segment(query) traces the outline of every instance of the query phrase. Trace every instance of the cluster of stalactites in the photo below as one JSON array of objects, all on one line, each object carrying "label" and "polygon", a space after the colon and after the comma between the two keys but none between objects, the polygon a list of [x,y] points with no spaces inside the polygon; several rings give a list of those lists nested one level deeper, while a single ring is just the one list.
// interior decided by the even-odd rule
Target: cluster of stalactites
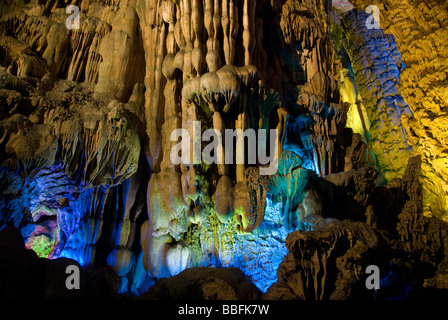
[{"label": "cluster of stalactites", "polygon": [[[349,85],[347,92],[349,96],[351,91],[360,91],[356,96],[347,97],[348,102],[359,104],[354,111],[362,121],[363,129],[368,131],[368,138],[367,142],[375,154],[382,173],[386,180],[390,180],[403,174],[410,154],[410,147],[407,141],[407,136],[402,123],[403,119],[411,117],[412,113],[408,105],[404,100],[398,87],[402,66],[402,61],[394,40],[391,36],[386,34],[380,29],[367,29],[366,24],[367,14],[352,11],[345,15],[343,24],[346,32],[345,48],[350,59],[354,74],[354,80],[358,89],[350,88],[350,79],[346,79]],[[363,101],[361,105],[359,98]]]},{"label": "cluster of stalactites", "polygon": [[[237,227],[235,232],[250,232],[258,226],[263,219],[265,200],[267,190],[260,185],[260,177],[244,164],[229,167],[222,160],[213,165],[218,176],[214,180],[193,165],[193,159],[188,163],[174,164],[170,158],[170,151],[179,142],[170,140],[171,133],[177,129],[187,130],[191,138],[190,145],[193,151],[194,123],[201,120],[202,129],[214,129],[224,137],[224,130],[268,129],[270,112],[279,105],[278,94],[264,84],[254,61],[262,45],[262,19],[256,17],[257,1],[253,0],[202,0],[165,1],[150,1],[146,5],[146,25],[142,27],[146,58],[146,120],[149,139],[149,150],[147,155],[153,171],[148,187],[147,199],[150,224],[141,232],[150,234],[143,239],[149,247],[177,241],[178,245],[160,259],[147,252],[145,257],[146,265],[152,274],[173,274],[174,260],[179,259],[176,265],[185,266],[189,257],[188,248],[182,240],[190,225],[204,223],[211,212],[221,225],[231,222],[236,212]],[[204,204],[203,192],[214,192],[210,208]],[[235,153],[244,153],[248,147],[237,142]],[[207,191],[202,189],[204,180],[209,181],[211,188]],[[218,142],[221,150],[226,143],[224,139]]]}]

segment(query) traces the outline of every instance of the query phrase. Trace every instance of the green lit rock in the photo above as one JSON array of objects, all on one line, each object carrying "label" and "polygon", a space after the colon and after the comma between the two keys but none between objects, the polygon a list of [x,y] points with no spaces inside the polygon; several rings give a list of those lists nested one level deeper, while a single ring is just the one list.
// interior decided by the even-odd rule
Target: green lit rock
[{"label": "green lit rock", "polygon": [[288,229],[292,229],[295,212],[305,196],[305,187],[307,183],[307,169],[301,167],[302,161],[298,155],[290,151],[285,151],[279,156],[278,170],[276,175],[272,177],[270,184],[270,191],[275,197],[280,197],[283,204],[283,211],[284,227]]}]

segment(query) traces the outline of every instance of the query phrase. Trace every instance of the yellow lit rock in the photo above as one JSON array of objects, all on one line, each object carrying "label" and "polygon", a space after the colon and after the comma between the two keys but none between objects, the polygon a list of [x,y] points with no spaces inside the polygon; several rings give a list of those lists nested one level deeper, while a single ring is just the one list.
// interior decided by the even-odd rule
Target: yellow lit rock
[{"label": "yellow lit rock", "polygon": [[380,1],[352,0],[351,4],[362,12],[369,5],[377,5],[380,11],[380,26],[386,34],[393,35],[399,52],[405,67],[400,74],[399,88],[404,99],[411,109],[414,117],[402,118],[402,124],[406,132],[407,142],[412,147],[413,153],[422,155],[422,170],[421,179],[423,191],[424,215],[438,217],[448,221],[448,150],[447,146],[448,138],[448,86],[447,82],[448,66],[446,62],[448,58],[448,29],[446,3],[437,1],[421,2],[415,2],[410,0],[394,1],[390,0]]}]

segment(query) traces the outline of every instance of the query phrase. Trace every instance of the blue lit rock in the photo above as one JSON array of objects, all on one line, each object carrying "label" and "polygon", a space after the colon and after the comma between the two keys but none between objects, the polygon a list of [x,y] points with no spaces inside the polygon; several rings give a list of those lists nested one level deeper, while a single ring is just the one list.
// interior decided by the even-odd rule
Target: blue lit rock
[{"label": "blue lit rock", "polygon": [[371,291],[367,290],[362,279],[363,270],[371,262],[382,267],[387,259],[384,255],[380,259],[378,255],[384,250],[385,242],[376,230],[365,224],[358,222],[341,222],[335,221],[328,223],[325,227],[310,231],[296,231],[288,235],[286,242],[288,252],[278,269],[278,281],[271,286],[263,296],[263,299],[270,300],[296,299],[303,300],[325,300],[329,299],[342,300],[352,297],[367,299],[372,295]]},{"label": "blue lit rock", "polygon": [[284,228],[289,229],[293,229],[293,220],[295,220],[296,211],[303,200],[305,195],[305,186],[307,183],[307,170],[301,166],[303,162],[299,156],[293,152],[289,151],[285,151],[280,155],[277,173],[271,177],[270,186],[270,193],[276,197],[280,198],[283,204],[283,210]]},{"label": "blue lit rock", "polygon": [[151,275],[157,278],[165,277],[169,277],[170,273],[166,264],[166,254],[169,247],[169,242],[173,240],[170,236],[166,235],[159,236],[155,236],[150,225],[148,221],[142,225],[141,235],[142,233],[142,239],[141,239],[143,254],[144,252],[143,261],[143,265],[146,271]]}]

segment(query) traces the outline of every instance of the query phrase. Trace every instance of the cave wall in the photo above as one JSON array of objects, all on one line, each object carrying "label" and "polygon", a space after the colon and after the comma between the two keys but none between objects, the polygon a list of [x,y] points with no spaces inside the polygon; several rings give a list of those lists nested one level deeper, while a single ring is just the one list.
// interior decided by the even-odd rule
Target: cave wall
[{"label": "cave wall", "polygon": [[446,120],[446,96],[447,92],[446,81],[446,45],[444,40],[447,33],[447,23],[446,19],[447,5],[444,1],[388,1],[380,3],[376,1],[367,2],[355,0],[350,2],[360,10],[364,10],[368,5],[375,5],[379,8],[380,18],[380,25],[384,32],[393,36],[405,67],[400,74],[399,88],[413,115],[412,117],[404,117],[402,121],[407,135],[407,140],[414,153],[422,155],[422,181],[425,205],[424,209],[425,215],[443,218],[446,214],[448,207],[447,198],[447,151],[445,147],[447,139],[446,130],[444,124]]},{"label": "cave wall", "polygon": [[[438,218],[445,216],[447,194],[443,136],[445,84],[442,35],[446,28],[443,13],[437,13],[437,21],[422,14],[428,23],[410,24],[418,14],[448,10],[437,2],[409,4],[412,9],[402,13],[402,5],[381,4],[381,29],[368,30],[362,1],[351,1],[358,11],[330,1],[180,0],[80,0],[71,2],[80,8],[80,30],[66,28],[68,1],[4,1],[0,6],[0,149],[1,226],[20,228],[26,250],[34,250],[39,257],[76,260],[83,268],[106,268],[115,275],[111,280],[116,293],[144,294],[156,279],[175,277],[190,267],[238,267],[271,299],[348,299],[362,291],[362,297],[373,297],[359,285],[364,279],[358,274],[382,252],[388,252],[376,263],[409,271],[408,264],[416,262],[419,269],[429,265],[432,271],[424,275],[427,287],[444,288],[446,239],[442,235],[446,225]],[[226,155],[215,152],[213,164],[191,157],[173,157],[171,151],[178,146],[203,149],[206,144],[195,137],[210,128],[223,135],[216,143],[217,149],[231,146],[235,160],[244,155],[245,163],[219,163]],[[224,136],[225,130],[276,130],[277,134],[251,146]],[[258,156],[268,150],[276,172],[263,176],[266,165]],[[176,130],[182,130],[182,141],[171,134]],[[421,165],[422,194],[418,183]],[[413,256],[400,261],[402,254]]]}]

